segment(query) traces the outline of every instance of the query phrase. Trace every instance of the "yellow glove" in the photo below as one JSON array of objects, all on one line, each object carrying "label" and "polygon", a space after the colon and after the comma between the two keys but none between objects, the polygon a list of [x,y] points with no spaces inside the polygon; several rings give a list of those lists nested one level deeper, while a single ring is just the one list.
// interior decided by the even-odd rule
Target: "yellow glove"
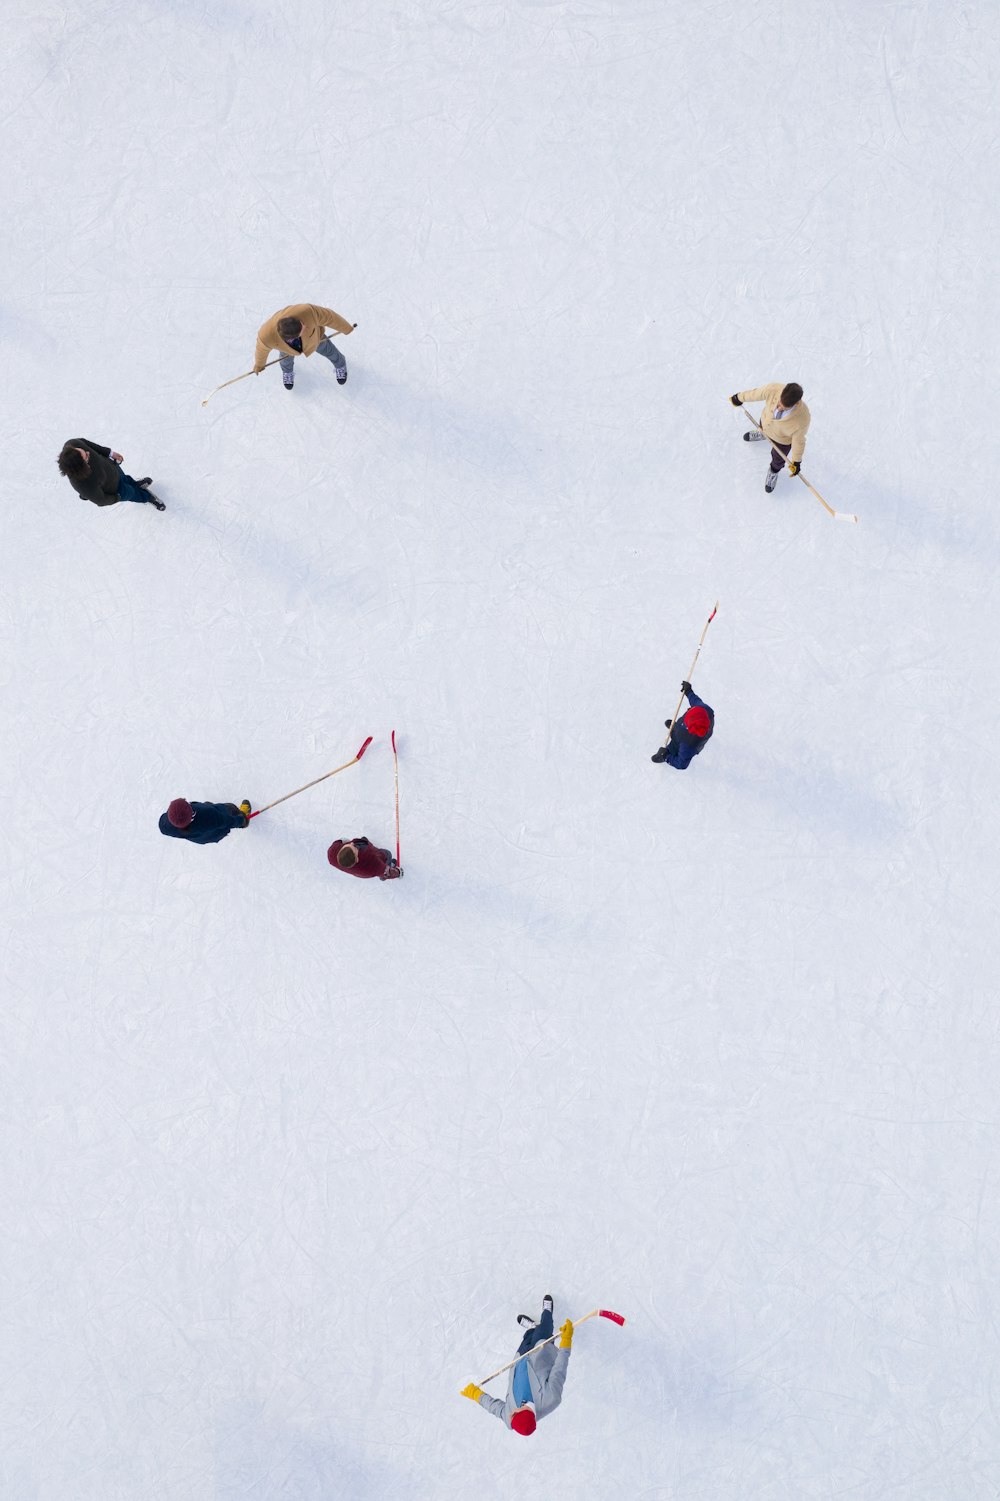
[{"label": "yellow glove", "polygon": [[559,1344],[561,1348],[571,1350],[574,1328],[572,1321],[567,1319],[561,1327]]},{"label": "yellow glove", "polygon": [[469,1382],[461,1391],[462,1396],[478,1402],[478,1400],[483,1394],[482,1389],[473,1383]]},{"label": "yellow glove", "polygon": [[799,462],[789,462],[788,467],[788,471],[791,476],[794,477],[799,474],[801,466]]}]

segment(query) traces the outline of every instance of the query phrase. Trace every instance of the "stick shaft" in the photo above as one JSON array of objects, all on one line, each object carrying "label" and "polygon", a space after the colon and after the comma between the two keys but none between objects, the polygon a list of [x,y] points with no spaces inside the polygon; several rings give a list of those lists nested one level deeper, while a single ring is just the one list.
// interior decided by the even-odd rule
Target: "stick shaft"
[{"label": "stick shaft", "polygon": [[396,862],[398,866],[400,862],[399,802],[398,760],[395,733],[393,729],[391,739],[394,762],[395,825],[396,839]]},{"label": "stick shaft", "polygon": [[[214,388],[203,400],[201,404],[206,405],[217,392],[258,372],[251,370],[229,380]],[[277,359],[268,361],[262,369],[268,368],[280,363],[281,359],[298,357],[297,352],[290,350],[288,355],[280,355]],[[324,338],[336,338],[336,332],[326,333],[324,330]]]},{"label": "stick shaft", "polygon": [[[719,602],[717,600],[704,626],[689,672],[684,681],[691,682],[697,661],[709,627],[717,612]],[[682,690],[671,724],[671,735],[684,701],[684,694]],[[665,748],[669,743],[669,734],[667,739],[664,743]]]},{"label": "stick shaft", "polygon": [[[481,1380],[477,1385],[484,1386],[497,1377],[512,1368],[523,1357],[519,1355],[512,1360]],[[584,1322],[599,1315],[600,1309],[595,1309],[574,1321],[574,1331]],[[540,1341],[533,1346],[533,1350],[539,1349],[558,1338],[561,1331],[557,1331],[545,1341]]]},{"label": "stick shaft", "polygon": [[[799,478],[807,488],[821,504],[832,518],[840,520],[858,521],[858,517],[850,513],[842,513],[835,510],[805,477],[800,470],[795,477]],[[747,418],[766,439],[762,426],[745,407],[741,407]]]},{"label": "stick shaft", "polygon": [[349,761],[329,772],[307,783],[291,792],[252,812],[249,817],[253,818],[266,811],[295,796],[313,786],[339,773],[358,762],[371,742],[373,737],[369,736],[355,756]]}]

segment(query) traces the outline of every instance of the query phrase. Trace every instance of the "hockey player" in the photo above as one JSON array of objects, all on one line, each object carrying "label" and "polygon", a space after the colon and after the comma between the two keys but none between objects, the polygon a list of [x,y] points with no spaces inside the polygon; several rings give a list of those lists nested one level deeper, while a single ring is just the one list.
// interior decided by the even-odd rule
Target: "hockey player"
[{"label": "hockey player", "polygon": [[248,827],[252,810],[249,800],[244,800],[238,807],[232,803],[191,803],[181,797],[172,801],[159,820],[159,830],[164,835],[203,845],[217,843],[226,838],[232,829]]},{"label": "hockey player", "polygon": [[284,387],[291,392],[294,384],[294,355],[308,356],[317,351],[334,365],[338,383],[343,385],[347,379],[346,361],[342,353],[326,335],[325,324],[344,335],[350,334],[354,326],[331,309],[313,304],[289,305],[275,314],[260,327],[257,337],[253,372],[258,375],[265,367],[270,352],[277,351],[281,356],[280,363]]},{"label": "hockey player", "polygon": [[693,690],[690,683],[685,680],[681,686],[682,693],[686,696],[691,706],[676,723],[669,721],[664,722],[671,733],[667,745],[660,747],[651,758],[654,763],[666,763],[679,770],[687,769],[692,759],[701,752],[714,732],[715,715],[713,709],[703,702]]},{"label": "hockey player", "polygon": [[561,1327],[558,1348],[551,1343],[545,1344],[532,1355],[535,1346],[551,1339],[553,1332],[553,1298],[547,1293],[543,1299],[541,1318],[536,1322],[527,1314],[519,1315],[517,1322],[526,1330],[516,1353],[523,1358],[515,1363],[509,1374],[507,1393],[505,1400],[491,1397],[473,1383],[469,1383],[461,1393],[504,1422],[506,1427],[524,1436],[532,1434],[540,1420],[553,1412],[561,1403],[573,1335],[573,1323],[567,1319]]},{"label": "hockey player", "polygon": [[771,460],[765,483],[765,490],[769,493],[773,491],[786,458],[791,453],[788,470],[793,477],[799,473],[804,450],[806,433],[810,424],[810,412],[803,400],[803,388],[797,383],[780,384],[773,383],[733,394],[729,399],[736,408],[748,401],[763,401],[760,432],[755,427],[743,433],[746,442],[762,441],[766,437],[772,441]]},{"label": "hockey player", "polygon": [[104,446],[79,438],[66,441],[57,459],[58,468],[81,497],[99,506],[109,506],[121,501],[152,504],[159,511],[166,510],[165,504],[148,489],[152,482],[150,476],[136,481],[120,468],[124,457]]},{"label": "hockey player", "polygon": [[376,847],[366,837],[360,836],[349,840],[337,839],[329,848],[327,857],[330,864],[336,869],[362,879],[377,878],[384,881],[403,877],[403,871],[390,851]]}]

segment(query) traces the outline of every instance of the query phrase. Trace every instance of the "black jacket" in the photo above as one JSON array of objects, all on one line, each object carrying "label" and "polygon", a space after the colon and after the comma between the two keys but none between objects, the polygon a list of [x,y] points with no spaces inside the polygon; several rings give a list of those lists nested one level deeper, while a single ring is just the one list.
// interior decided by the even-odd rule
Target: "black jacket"
[{"label": "black jacket", "polygon": [[86,450],[90,461],[90,473],[80,478],[69,477],[70,482],[81,497],[99,506],[105,506],[117,503],[121,469],[110,456],[110,449],[78,437],[69,441],[69,446]]},{"label": "black jacket", "polygon": [[183,839],[203,845],[221,842],[233,828],[245,828],[250,820],[232,803],[224,804],[193,802],[194,819],[187,829],[179,829],[170,824],[166,812],[161,815],[158,826],[161,833],[169,837]]}]

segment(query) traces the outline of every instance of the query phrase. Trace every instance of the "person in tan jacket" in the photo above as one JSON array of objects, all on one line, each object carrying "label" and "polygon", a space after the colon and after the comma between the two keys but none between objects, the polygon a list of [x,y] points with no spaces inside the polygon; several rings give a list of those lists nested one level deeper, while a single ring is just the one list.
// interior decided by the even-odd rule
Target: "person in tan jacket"
[{"label": "person in tan jacket", "polygon": [[312,304],[297,304],[281,309],[262,325],[257,336],[253,372],[258,375],[267,363],[270,352],[279,352],[284,387],[290,391],[294,384],[294,356],[299,355],[309,356],[317,351],[335,366],[338,383],[342,385],[347,381],[346,360],[341,352],[326,335],[326,325],[343,334],[350,334],[354,327],[332,309]]},{"label": "person in tan jacket", "polygon": [[747,401],[762,401],[764,405],[760,420],[761,432],[755,428],[743,433],[744,441],[759,441],[766,437],[772,441],[771,460],[764,488],[769,493],[773,491],[786,458],[790,452],[789,473],[795,477],[799,472],[804,451],[806,434],[810,424],[810,412],[803,400],[803,389],[798,383],[772,383],[733,394],[730,399],[733,405],[739,407]]}]

